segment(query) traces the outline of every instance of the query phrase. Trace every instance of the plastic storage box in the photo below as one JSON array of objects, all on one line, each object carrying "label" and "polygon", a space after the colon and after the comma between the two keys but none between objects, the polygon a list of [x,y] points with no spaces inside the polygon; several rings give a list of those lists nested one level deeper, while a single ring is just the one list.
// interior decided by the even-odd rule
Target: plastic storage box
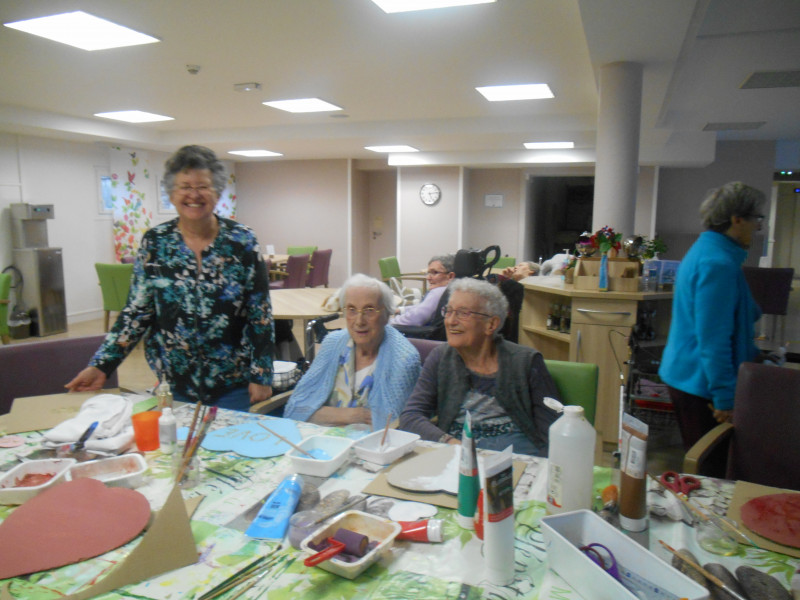
[{"label": "plastic storage box", "polygon": [[595,600],[637,600],[637,596],[588,558],[579,548],[590,543],[601,543],[612,551],[617,561],[620,571],[629,570],[661,590],[665,590],[678,597],[693,600],[709,599],[709,591],[690,579],[643,547],[591,511],[580,510],[556,515],[543,517],[541,522],[549,567],[558,574],[583,597]]},{"label": "plastic storage box", "polygon": [[406,454],[412,451],[420,435],[395,429],[388,429],[384,446],[381,449],[381,440],[383,436],[383,431],[377,431],[357,441],[353,446],[356,456],[364,460],[381,465],[389,465]]},{"label": "plastic storage box", "polygon": [[304,439],[298,446],[306,451],[321,450],[327,453],[332,458],[328,459],[313,459],[293,448],[285,454],[290,458],[292,466],[296,473],[324,477],[328,477],[344,464],[348,457],[353,441],[347,438],[319,435]]},{"label": "plastic storage box", "polygon": [[344,528],[367,536],[371,542],[378,541],[378,545],[357,561],[349,563],[334,558],[323,561],[317,566],[325,570],[348,579],[353,579],[362,573],[392,547],[395,537],[401,532],[401,526],[396,522],[370,514],[359,511],[346,511],[307,537],[301,542],[300,549],[309,555],[317,554],[308,544],[312,542],[316,544],[334,535],[339,528]]},{"label": "plastic storage box", "polygon": [[[11,470],[0,479],[0,504],[21,504],[45,490],[64,481],[69,468],[77,462],[74,458],[31,460],[22,463]],[[30,474],[52,474],[51,478],[40,485],[21,487],[16,486],[17,481]]]}]

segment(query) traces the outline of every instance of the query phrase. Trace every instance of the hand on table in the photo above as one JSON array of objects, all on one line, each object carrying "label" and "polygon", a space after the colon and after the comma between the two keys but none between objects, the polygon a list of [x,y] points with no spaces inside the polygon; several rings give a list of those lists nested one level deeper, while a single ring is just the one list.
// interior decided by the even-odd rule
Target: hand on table
[{"label": "hand on table", "polygon": [[90,366],[83,370],[74,378],[64,386],[71,392],[80,392],[100,390],[106,381],[107,377],[99,368]]}]

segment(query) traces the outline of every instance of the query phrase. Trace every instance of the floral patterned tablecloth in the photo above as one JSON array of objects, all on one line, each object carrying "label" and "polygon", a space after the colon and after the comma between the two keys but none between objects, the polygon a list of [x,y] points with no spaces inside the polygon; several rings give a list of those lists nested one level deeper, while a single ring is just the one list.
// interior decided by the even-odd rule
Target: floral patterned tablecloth
[{"label": "floral patterned tablecloth", "polygon": [[[273,570],[242,597],[286,600],[303,597],[319,599],[487,599],[576,600],[582,598],[560,577],[548,569],[540,521],[545,514],[546,459],[514,456],[528,464],[515,490],[515,582],[502,588],[489,583],[484,576],[483,544],[473,533],[457,526],[454,510],[439,508],[436,518],[444,519],[444,543],[430,544],[396,541],[391,552],[353,581],[344,579],[318,568],[303,567],[304,555],[285,542]],[[101,596],[105,599],[184,600],[200,596],[256,558],[272,550],[276,544],[247,537],[244,533],[225,524],[271,492],[291,470],[288,459],[282,456],[265,459],[244,458],[232,452],[199,451],[203,476],[198,487],[183,492],[185,498],[202,495],[202,500],[192,518],[191,524],[199,556],[197,563]],[[139,539],[89,561],[10,580],[11,595],[28,600],[52,600],[84,589],[114,569],[138,543]],[[652,518],[649,531],[637,539],[666,561],[671,557],[656,541],[662,538],[674,547],[690,549],[703,562],[719,562],[732,569],[745,562],[778,577],[786,586],[799,561],[780,554],[742,547],[736,556],[723,558],[706,553],[695,542],[693,529],[684,524]],[[138,490],[148,498],[154,511],[160,509],[171,488],[171,458],[158,452],[147,453],[148,474]],[[318,488],[322,496],[339,488],[358,494],[376,475],[354,458]],[[732,492],[733,482],[705,479],[699,494],[718,511],[723,513]],[[23,448],[0,449],[0,470],[5,471],[15,464],[17,454],[25,454],[39,447],[41,433],[28,433]],[[213,427],[218,428],[269,417],[221,410]],[[324,431],[329,435],[361,435],[365,432],[323,428],[307,423],[297,423],[303,438]],[[605,468],[595,468],[595,490],[600,490],[611,482],[612,471]],[[191,419],[191,406],[175,409],[179,423],[187,424]],[[14,508],[0,506],[0,520],[4,519]]]}]

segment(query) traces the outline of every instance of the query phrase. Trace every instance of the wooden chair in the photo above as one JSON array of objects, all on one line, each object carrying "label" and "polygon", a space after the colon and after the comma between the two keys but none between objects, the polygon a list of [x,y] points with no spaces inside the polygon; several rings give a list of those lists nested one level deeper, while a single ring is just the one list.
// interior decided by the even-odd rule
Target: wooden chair
[{"label": "wooden chair", "polygon": [[133,270],[133,264],[113,264],[95,263],[95,267],[98,277],[103,299],[104,319],[104,330],[109,332],[110,324],[110,315],[111,311],[119,312],[125,307],[130,287]]},{"label": "wooden chair", "polygon": [[[88,365],[90,360],[103,341],[105,336],[99,335],[34,342],[18,343],[0,347],[0,414],[8,413],[14,398],[62,393],[66,392],[64,385]],[[106,380],[105,388],[118,388],[118,378],[115,370]]]},{"label": "wooden chair", "polygon": [[590,424],[594,425],[596,410],[599,368],[597,364],[549,360],[545,359],[545,364],[558,389],[562,404],[583,406],[585,417]]},{"label": "wooden chair", "polygon": [[310,255],[317,250],[318,246],[289,246],[287,249],[287,254],[291,256],[292,255],[296,255],[305,254]]},{"label": "wooden chair", "polygon": [[[800,490],[800,413],[800,370],[746,362],[739,367],[734,403],[733,422],[720,424],[700,439],[687,453],[684,459],[683,472],[717,476],[775,487]],[[710,472],[706,467],[721,453],[728,455],[724,473]]]},{"label": "wooden chair", "polygon": [[307,282],[307,287],[316,287],[321,286],[328,287],[329,283],[329,270],[332,253],[332,248],[325,250],[316,250],[311,254],[310,265],[310,269]]},{"label": "wooden chair", "polygon": [[306,283],[308,274],[307,272],[309,260],[309,254],[302,254],[300,255],[293,255],[289,256],[286,266],[286,278],[276,281],[269,282],[270,289],[285,289],[304,288]]}]

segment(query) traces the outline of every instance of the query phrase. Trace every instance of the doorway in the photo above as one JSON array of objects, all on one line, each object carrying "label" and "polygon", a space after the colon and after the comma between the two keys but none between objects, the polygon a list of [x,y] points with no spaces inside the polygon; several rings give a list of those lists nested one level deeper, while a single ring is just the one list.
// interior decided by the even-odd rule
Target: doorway
[{"label": "doorway", "polygon": [[572,252],[581,233],[591,230],[592,222],[594,188],[594,176],[555,176],[539,177],[531,177],[528,188],[530,211],[528,231],[532,232],[532,257],[540,257],[544,260],[564,251]]}]

